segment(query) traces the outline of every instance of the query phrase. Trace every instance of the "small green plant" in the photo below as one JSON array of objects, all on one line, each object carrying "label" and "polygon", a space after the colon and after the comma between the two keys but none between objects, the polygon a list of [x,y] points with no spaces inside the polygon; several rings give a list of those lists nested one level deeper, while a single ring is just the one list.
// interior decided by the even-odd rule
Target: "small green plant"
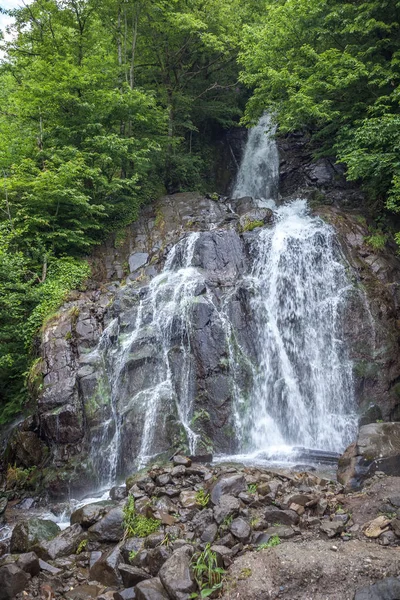
[{"label": "small green plant", "polygon": [[156,532],[159,528],[161,523],[158,519],[150,518],[144,516],[136,512],[134,498],[130,495],[123,511],[124,515],[125,537],[146,537],[152,533]]},{"label": "small green plant", "polygon": [[225,518],[222,523],[222,527],[228,528],[232,523],[233,519],[233,516],[231,515]]},{"label": "small green plant", "polygon": [[137,556],[138,552],[139,551],[133,550],[129,552],[129,560],[132,561],[133,561],[136,556]]},{"label": "small green plant", "polygon": [[261,550],[277,546],[278,545],[281,543],[279,536],[275,535],[276,536],[272,536],[268,541],[268,542],[260,544],[257,548],[257,551],[261,551]]},{"label": "small green plant", "polygon": [[196,503],[200,506],[204,508],[208,506],[210,498],[209,494],[205,492],[204,488],[199,490],[197,491],[195,499],[196,499]]},{"label": "small green plant", "polygon": [[257,527],[260,521],[259,517],[253,517],[250,522],[250,526],[253,528]]},{"label": "small green plant", "polygon": [[226,571],[218,566],[216,553],[210,550],[210,544],[207,544],[205,548],[202,552],[194,554],[192,559],[191,564],[196,582],[200,592],[195,592],[191,594],[190,598],[207,598],[222,587],[223,583],[222,577]]},{"label": "small green plant", "polygon": [[244,224],[242,228],[242,232],[252,231],[256,228],[259,227],[263,227],[264,224],[263,221],[259,220],[256,220],[252,221],[248,221]]},{"label": "small green plant", "polygon": [[88,543],[88,539],[83,539],[79,544],[77,549],[76,554],[81,554],[86,548]]},{"label": "small green plant", "polygon": [[254,495],[257,491],[257,484],[255,483],[251,484],[249,484],[247,490],[249,494]]},{"label": "small green plant", "polygon": [[252,569],[250,568],[246,568],[245,566],[240,572],[238,578],[239,580],[243,580],[249,578],[252,574]]},{"label": "small green plant", "polygon": [[380,230],[376,230],[369,236],[364,238],[367,245],[371,247],[373,249],[378,251],[383,250],[385,246],[388,239],[388,238],[387,234],[385,234]]}]

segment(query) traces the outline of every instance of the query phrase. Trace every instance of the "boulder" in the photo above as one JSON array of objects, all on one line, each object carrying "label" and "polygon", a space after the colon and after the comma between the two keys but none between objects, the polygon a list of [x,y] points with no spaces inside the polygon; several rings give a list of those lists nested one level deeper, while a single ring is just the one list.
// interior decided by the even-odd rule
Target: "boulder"
[{"label": "boulder", "polygon": [[90,537],[91,538],[97,541],[110,542],[117,542],[123,538],[124,532],[124,516],[122,507],[116,507],[108,511],[106,515],[88,529]]},{"label": "boulder", "polygon": [[86,505],[76,510],[71,514],[70,521],[71,525],[76,523],[80,524],[83,528],[88,528],[93,525],[98,521],[112,508],[113,504],[111,501],[102,501],[95,503]]},{"label": "boulder", "polygon": [[192,546],[184,546],[174,552],[170,558],[164,563],[159,572],[159,577],[170,598],[174,600],[185,600],[192,593],[196,591],[196,584],[191,569],[191,560],[194,550]]},{"label": "boulder", "polygon": [[393,476],[400,476],[400,421],[391,423],[371,423],[360,428],[357,440],[349,446],[339,460],[337,476],[338,481],[350,489],[359,489],[365,479],[373,475],[377,470]]},{"label": "boulder", "polygon": [[234,496],[238,496],[240,492],[243,492],[247,490],[247,485],[245,479],[243,475],[232,475],[234,476],[224,477],[220,478],[213,486],[211,490],[210,496],[211,502],[215,505],[219,503],[221,496],[226,495]]},{"label": "boulder", "polygon": [[144,570],[134,566],[123,563],[119,565],[118,569],[121,575],[124,586],[128,588],[133,587],[142,581],[149,579],[151,576]]},{"label": "boulder", "polygon": [[87,538],[87,535],[81,526],[77,523],[63,530],[57,537],[49,541],[38,542],[34,547],[36,553],[42,560],[54,560],[57,558],[70,555],[75,553],[80,543]]},{"label": "boulder", "polygon": [[137,600],[170,600],[168,595],[159,578],[154,578],[141,582],[134,587],[135,591]]},{"label": "boulder", "polygon": [[243,519],[239,517],[233,520],[230,526],[230,530],[233,535],[240,541],[244,543],[248,541],[250,537],[251,531],[250,525]]},{"label": "boulder", "polygon": [[57,524],[52,521],[38,518],[31,518],[16,525],[12,533],[10,543],[10,551],[13,553],[23,553],[28,552],[39,543],[50,540],[59,534],[61,530]]},{"label": "boulder", "polygon": [[273,524],[278,523],[284,525],[296,525],[299,521],[299,516],[296,512],[289,509],[283,510],[273,506],[270,506],[265,509],[264,517],[267,522]]},{"label": "boulder", "polygon": [[90,578],[107,586],[121,586],[122,578],[118,569],[119,565],[122,561],[119,545],[102,554],[100,559],[96,561],[90,570]]},{"label": "boulder", "polygon": [[223,523],[225,519],[236,516],[238,514],[240,507],[240,501],[236,498],[232,496],[228,495],[220,496],[218,504],[214,508],[214,519],[219,525]]},{"label": "boulder", "polygon": [[0,600],[13,600],[17,594],[24,590],[28,583],[29,579],[29,575],[16,565],[11,563],[0,567]]},{"label": "boulder", "polygon": [[400,597],[400,579],[392,577],[388,577],[383,579],[372,585],[367,587],[363,587],[355,592],[354,600],[398,600]]},{"label": "boulder", "polygon": [[66,600],[96,600],[101,592],[101,588],[99,586],[91,584],[86,584],[75,587],[71,590],[67,592],[65,596]]},{"label": "boulder", "polygon": [[37,555],[33,552],[29,552],[20,555],[16,563],[19,568],[33,577],[39,574],[40,570],[39,560]]}]

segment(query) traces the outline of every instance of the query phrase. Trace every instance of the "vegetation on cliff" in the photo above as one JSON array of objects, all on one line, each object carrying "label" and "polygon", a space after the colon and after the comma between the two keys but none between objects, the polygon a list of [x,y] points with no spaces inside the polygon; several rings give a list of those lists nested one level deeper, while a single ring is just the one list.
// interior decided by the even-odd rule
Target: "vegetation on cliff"
[{"label": "vegetation on cliff", "polygon": [[317,154],[335,155],[346,165],[349,178],[363,182],[380,230],[388,224],[387,210],[400,213],[400,92],[400,2],[317,0],[126,0],[36,0],[15,10],[11,35],[2,44],[0,75],[0,424],[19,410],[27,395],[26,376],[35,353],[35,335],[43,319],[61,303],[71,287],[79,285],[89,273],[82,257],[108,234],[135,219],[140,205],[163,193],[204,188],[212,182],[213,143],[223,129],[239,123],[249,95],[244,121],[252,124],[265,109],[275,114],[281,131],[308,130]]}]

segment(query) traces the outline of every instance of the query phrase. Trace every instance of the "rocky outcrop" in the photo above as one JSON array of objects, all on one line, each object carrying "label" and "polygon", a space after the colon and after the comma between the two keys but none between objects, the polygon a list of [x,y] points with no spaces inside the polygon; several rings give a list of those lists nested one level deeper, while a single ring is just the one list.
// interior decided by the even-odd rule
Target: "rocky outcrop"
[{"label": "rocky outcrop", "polygon": [[400,422],[395,423],[374,423],[360,427],[357,440],[347,448],[345,452],[339,460],[338,472],[337,476],[339,481],[351,489],[357,489],[367,477],[371,477],[377,470],[393,476],[400,476]]}]

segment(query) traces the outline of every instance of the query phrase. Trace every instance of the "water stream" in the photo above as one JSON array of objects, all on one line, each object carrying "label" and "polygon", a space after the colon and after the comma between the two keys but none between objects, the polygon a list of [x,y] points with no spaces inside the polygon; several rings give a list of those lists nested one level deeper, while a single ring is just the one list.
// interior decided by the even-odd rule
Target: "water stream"
[{"label": "water stream", "polygon": [[270,455],[287,451],[294,446],[341,452],[354,437],[357,426],[352,369],[343,329],[347,296],[352,287],[347,274],[346,263],[332,227],[316,216],[311,216],[306,201],[299,199],[278,207],[275,202],[278,185],[278,155],[269,117],[265,115],[250,133],[234,192],[234,197],[251,195],[260,198],[260,206],[270,206],[274,212],[274,225],[261,231],[258,238],[257,256],[249,279],[253,288],[252,310],[257,325],[258,363],[254,371],[254,383],[248,409],[236,425],[245,439],[245,449],[256,453],[262,451]]}]

